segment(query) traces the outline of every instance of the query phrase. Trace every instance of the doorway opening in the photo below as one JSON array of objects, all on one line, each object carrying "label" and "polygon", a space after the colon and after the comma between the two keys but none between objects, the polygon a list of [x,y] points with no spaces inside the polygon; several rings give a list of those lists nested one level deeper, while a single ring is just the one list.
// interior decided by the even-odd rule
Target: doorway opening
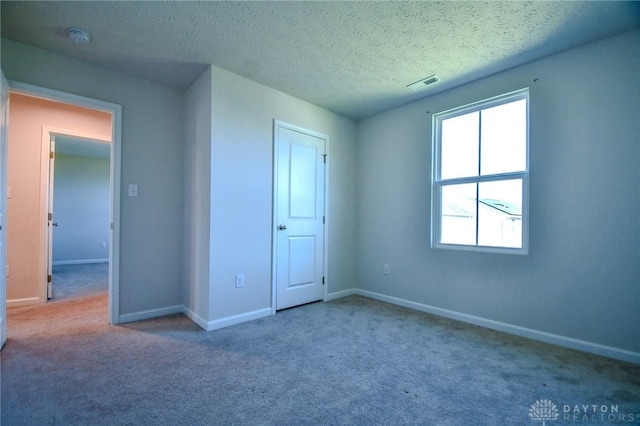
[{"label": "doorway opening", "polygon": [[[9,153],[8,157],[9,187],[7,191],[9,220],[7,248],[7,263],[11,269],[7,279],[6,294],[8,307],[39,303],[64,298],[65,289],[55,290],[56,273],[64,267],[99,264],[106,270],[106,280],[102,284],[107,289],[109,324],[119,324],[119,226],[121,105],[16,82],[10,82]],[[22,115],[41,128],[37,147],[29,148],[39,152],[40,163],[30,167],[39,167],[35,184],[26,177],[31,175],[23,164],[16,164],[19,155],[12,156],[12,147],[20,122],[13,110],[19,98],[26,98],[36,104],[49,106],[58,113],[50,112],[40,116],[40,121],[35,120],[36,108]],[[29,259],[24,259],[24,251],[11,257],[14,243],[21,240],[13,232],[20,232],[21,221],[26,218],[14,213],[15,228],[11,221],[11,207],[19,207],[29,191],[37,192],[35,222],[23,233],[31,232],[31,240],[38,249]],[[30,281],[19,273],[34,275],[35,289],[18,285]],[[72,115],[79,111],[86,114],[84,118]],[[96,210],[96,199],[101,199],[100,203]],[[12,277],[17,285],[12,287]],[[42,114],[44,106],[37,112]],[[21,148],[29,149],[25,143]],[[16,291],[20,286],[23,293]]]},{"label": "doorway opening", "polygon": [[108,278],[109,266],[108,247],[109,241],[110,139],[97,139],[99,135],[93,138],[89,134],[77,133],[73,135],[65,134],[63,130],[48,129],[48,143],[43,137],[43,149],[49,151],[47,240],[47,300],[54,301],[90,296],[108,292]]}]

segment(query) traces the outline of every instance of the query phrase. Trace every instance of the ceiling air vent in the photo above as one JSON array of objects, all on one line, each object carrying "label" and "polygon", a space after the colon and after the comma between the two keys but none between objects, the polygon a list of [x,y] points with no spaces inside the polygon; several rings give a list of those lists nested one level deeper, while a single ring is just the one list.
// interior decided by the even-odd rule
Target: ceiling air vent
[{"label": "ceiling air vent", "polygon": [[428,86],[440,81],[439,77],[434,74],[430,76],[418,81],[408,85],[406,87],[413,91],[417,91],[425,88]]}]

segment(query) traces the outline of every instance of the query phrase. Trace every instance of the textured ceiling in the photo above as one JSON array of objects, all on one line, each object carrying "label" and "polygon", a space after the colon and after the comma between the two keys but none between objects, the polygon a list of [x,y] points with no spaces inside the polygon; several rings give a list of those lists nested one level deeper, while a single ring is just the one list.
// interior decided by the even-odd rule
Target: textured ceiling
[{"label": "textured ceiling", "polygon": [[[47,49],[183,89],[187,87],[209,63],[354,119],[362,118],[514,66],[573,47],[640,27],[640,2],[522,2],[518,1],[498,2],[458,1],[432,2],[108,2],[91,1],[71,2],[1,2],[2,37]],[[67,27],[80,27],[92,34],[92,42],[87,46],[74,45],[66,37]],[[440,82],[420,92],[411,92],[405,86],[434,73],[441,78]]]}]

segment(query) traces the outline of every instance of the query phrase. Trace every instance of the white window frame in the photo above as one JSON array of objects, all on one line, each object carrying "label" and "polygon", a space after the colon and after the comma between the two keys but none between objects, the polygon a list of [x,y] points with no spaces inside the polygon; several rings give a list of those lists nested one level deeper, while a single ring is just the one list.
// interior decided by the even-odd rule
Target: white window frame
[{"label": "white window frame", "polygon": [[[432,120],[433,133],[432,138],[432,173],[431,246],[436,248],[482,252],[524,255],[528,254],[529,240],[529,117],[530,100],[528,87],[519,90],[438,113],[433,115]],[[445,179],[440,179],[442,122],[448,119],[516,101],[526,99],[526,151],[525,170],[516,172],[502,173],[479,176]],[[521,214],[522,226],[522,247],[518,248],[444,243],[440,242],[441,215],[441,187],[454,184],[475,183],[510,180],[511,179],[522,179],[522,210]],[[476,226],[476,244],[479,231]]]}]

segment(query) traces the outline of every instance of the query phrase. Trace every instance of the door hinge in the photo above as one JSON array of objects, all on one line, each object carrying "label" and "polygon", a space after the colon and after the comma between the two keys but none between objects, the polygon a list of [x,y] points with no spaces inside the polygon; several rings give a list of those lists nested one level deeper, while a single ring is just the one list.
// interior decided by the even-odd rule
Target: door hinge
[{"label": "door hinge", "polygon": [[322,223],[325,224],[326,223],[325,220],[325,216],[323,216]]},{"label": "door hinge", "polygon": [[322,280],[322,285],[326,284],[325,283],[325,278],[323,275]]},{"label": "door hinge", "polygon": [[323,163],[327,164],[326,163],[327,157],[327,154],[322,154],[323,158]]},{"label": "door hinge", "polygon": [[50,151],[50,159],[54,159],[54,152],[52,151]]},{"label": "door hinge", "polygon": [[48,274],[50,275],[47,275],[47,283],[51,283],[52,281],[52,275]]},{"label": "door hinge", "polygon": [[52,219],[52,213],[48,213],[48,220],[51,221]]}]

